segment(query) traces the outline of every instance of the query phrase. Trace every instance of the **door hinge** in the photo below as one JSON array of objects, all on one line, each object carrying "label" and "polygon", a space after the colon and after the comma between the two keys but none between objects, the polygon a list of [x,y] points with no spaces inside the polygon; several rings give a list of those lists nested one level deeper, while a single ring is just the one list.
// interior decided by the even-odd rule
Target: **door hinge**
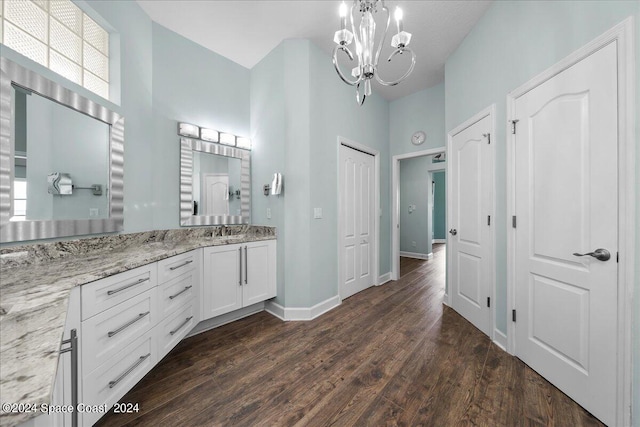
[{"label": "door hinge", "polygon": [[489,214],[487,217],[487,225],[490,226],[491,224],[491,218]]},{"label": "door hinge", "polygon": [[516,311],[514,308],[512,311],[512,321],[515,322],[516,322]]},{"label": "door hinge", "polygon": [[516,223],[517,223],[515,214],[513,217],[512,215],[512,227],[515,228],[516,228]]},{"label": "door hinge", "polygon": [[490,140],[491,136],[490,133],[486,133],[482,135],[487,138],[487,143],[490,144],[491,142],[491,138]]},{"label": "door hinge", "polygon": [[490,298],[491,297],[487,297],[487,307],[491,308],[489,307],[491,307]]},{"label": "door hinge", "polygon": [[519,120],[517,119],[515,119],[510,121],[511,123],[511,132],[512,134],[516,134],[516,125]]},{"label": "door hinge", "polygon": [[616,252],[616,262],[619,263],[619,252]]}]

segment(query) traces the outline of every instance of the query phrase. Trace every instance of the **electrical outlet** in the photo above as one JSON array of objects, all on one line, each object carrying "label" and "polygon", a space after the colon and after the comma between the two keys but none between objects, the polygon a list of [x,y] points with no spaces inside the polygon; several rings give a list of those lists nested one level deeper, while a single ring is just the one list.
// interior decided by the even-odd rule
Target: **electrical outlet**
[{"label": "electrical outlet", "polygon": [[314,219],[322,219],[322,208],[314,208]]},{"label": "electrical outlet", "polygon": [[412,241],[412,247],[415,248],[417,247],[417,245],[416,241]]},{"label": "electrical outlet", "polygon": [[98,217],[99,215],[99,209],[97,208],[90,208],[89,211],[89,216],[92,217]]},{"label": "electrical outlet", "polygon": [[272,208],[267,208],[266,211],[266,215],[267,219],[271,219],[272,218],[271,209]]}]

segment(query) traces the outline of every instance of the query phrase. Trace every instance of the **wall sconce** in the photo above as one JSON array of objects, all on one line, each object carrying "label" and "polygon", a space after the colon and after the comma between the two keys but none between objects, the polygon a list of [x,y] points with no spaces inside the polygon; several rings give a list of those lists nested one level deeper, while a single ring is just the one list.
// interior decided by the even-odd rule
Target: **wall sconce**
[{"label": "wall sconce", "polygon": [[281,173],[275,173],[271,185],[267,184],[263,186],[263,191],[265,196],[272,195],[278,195],[282,194],[283,188],[283,177]]}]

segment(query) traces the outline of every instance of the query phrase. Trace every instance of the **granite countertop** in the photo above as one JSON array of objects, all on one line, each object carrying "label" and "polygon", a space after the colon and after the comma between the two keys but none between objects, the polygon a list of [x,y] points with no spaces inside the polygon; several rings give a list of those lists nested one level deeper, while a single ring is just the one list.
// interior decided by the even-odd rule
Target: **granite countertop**
[{"label": "granite countertop", "polygon": [[[275,228],[258,226],[224,226],[155,231],[76,240],[62,242],[11,247],[0,250],[0,399],[2,403],[20,403],[41,404],[50,403],[66,316],[70,291],[73,287],[82,285],[150,263],[202,247],[275,239]],[[0,409],[0,426],[14,426],[40,413],[7,414]]]}]

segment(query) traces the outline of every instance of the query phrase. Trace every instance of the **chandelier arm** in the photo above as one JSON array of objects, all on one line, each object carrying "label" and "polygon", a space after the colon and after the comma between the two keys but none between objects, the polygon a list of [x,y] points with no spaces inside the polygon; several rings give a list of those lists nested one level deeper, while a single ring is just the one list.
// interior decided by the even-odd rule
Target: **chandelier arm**
[{"label": "chandelier arm", "polygon": [[384,1],[382,4],[382,9],[386,12],[387,16],[386,24],[385,29],[382,35],[378,48],[376,52],[374,64],[377,66],[382,49],[383,46],[386,40],[386,35],[387,37],[388,30],[390,23],[390,13],[388,9],[384,4]]},{"label": "chandelier arm", "polygon": [[349,58],[353,61],[353,55],[347,47],[343,45],[336,45],[334,48],[332,57],[334,66],[340,78],[347,84],[353,86],[357,85],[362,79],[361,75],[357,80],[352,81],[348,79],[342,72],[339,67],[337,59],[337,55],[338,51],[342,51],[346,53]]},{"label": "chandelier arm", "polygon": [[381,84],[385,86],[394,86],[398,84],[407,78],[412,72],[415,66],[416,60],[416,56],[412,49],[405,47],[396,49],[391,55],[388,60],[389,62],[397,54],[401,54],[405,52],[411,53],[411,64],[409,68],[405,74],[398,79],[390,82],[384,81],[379,75],[376,63],[375,70],[375,77],[377,81]]},{"label": "chandelier arm", "polygon": [[362,82],[360,81],[359,81],[356,86],[356,100],[359,106],[362,106],[366,98],[366,94],[364,94],[362,95],[362,99],[360,99],[360,86]]}]

